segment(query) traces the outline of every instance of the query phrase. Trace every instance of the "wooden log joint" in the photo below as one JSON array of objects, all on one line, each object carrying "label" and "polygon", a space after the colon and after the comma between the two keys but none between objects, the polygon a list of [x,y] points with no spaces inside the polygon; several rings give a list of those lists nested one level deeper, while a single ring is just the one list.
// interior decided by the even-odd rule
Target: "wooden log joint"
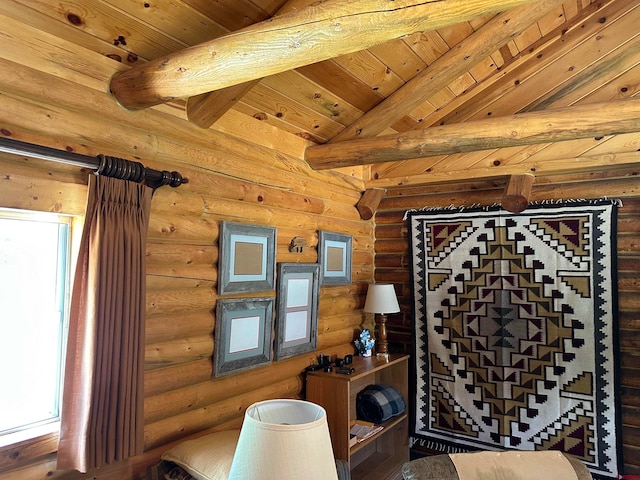
[{"label": "wooden log joint", "polygon": [[360,214],[361,219],[367,220],[373,217],[386,191],[387,190],[377,188],[375,189],[369,189],[365,191],[356,206],[356,207]]},{"label": "wooden log joint", "polygon": [[527,208],[529,201],[533,183],[535,178],[533,174],[528,173],[511,175],[502,198],[502,208],[513,213],[519,213],[523,211]]},{"label": "wooden log joint", "polygon": [[[441,0],[437,1],[409,0],[382,3],[378,0],[360,0],[356,2],[346,2],[342,0],[325,0],[307,8],[293,9],[287,13],[198,45],[165,55],[115,75],[110,81],[110,91],[121,105],[128,109],[137,110],[179,98],[190,97],[254,80],[371,47],[390,40],[403,37],[416,32],[434,30],[492,13],[507,10],[532,1],[530,0]],[[205,104],[195,105],[191,116],[204,125],[216,117]]]}]

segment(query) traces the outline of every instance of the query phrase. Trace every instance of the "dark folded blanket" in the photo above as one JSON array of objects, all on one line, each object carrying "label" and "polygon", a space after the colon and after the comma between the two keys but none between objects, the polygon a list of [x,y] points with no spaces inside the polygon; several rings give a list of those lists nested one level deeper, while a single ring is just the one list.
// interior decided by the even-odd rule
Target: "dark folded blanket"
[{"label": "dark folded blanket", "polygon": [[385,422],[391,418],[404,412],[406,408],[405,402],[399,392],[392,387],[383,385],[371,385],[359,392],[356,398],[356,410],[358,418],[367,421],[378,424]]}]

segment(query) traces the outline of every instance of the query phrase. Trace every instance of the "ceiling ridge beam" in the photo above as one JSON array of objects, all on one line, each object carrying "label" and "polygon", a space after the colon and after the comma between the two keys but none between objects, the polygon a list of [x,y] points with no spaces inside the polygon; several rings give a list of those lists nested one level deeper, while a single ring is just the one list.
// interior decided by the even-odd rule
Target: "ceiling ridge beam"
[{"label": "ceiling ridge beam", "polygon": [[448,125],[438,126],[396,134],[307,147],[304,158],[312,168],[320,170],[364,165],[491,149],[571,140],[640,131],[640,97],[531,112]]},{"label": "ceiling ridge beam", "polygon": [[466,72],[553,10],[562,4],[564,0],[543,0],[530,4],[524,5],[498,15],[482,26],[420,72],[378,105],[367,112],[332,139],[329,143],[333,143],[360,138],[367,138],[377,135],[401,119]]},{"label": "ceiling ridge beam", "polygon": [[445,171],[431,172],[418,175],[390,177],[365,181],[365,189],[386,189],[419,187],[424,185],[448,183],[455,179],[467,181],[474,181],[482,179],[496,179],[506,176],[527,173],[535,174],[536,178],[580,172],[590,174],[599,170],[606,170],[625,165],[640,165],[640,152],[634,151],[582,156],[567,158],[548,159],[542,162],[531,160],[516,164],[501,164],[497,166],[479,166],[468,169],[461,170],[453,168]]},{"label": "ceiling ridge beam", "polygon": [[180,98],[189,97],[235,85],[357,51],[366,49],[374,45],[421,31],[433,30],[528,3],[533,0],[396,0],[327,0],[322,3],[267,20],[222,37],[170,54],[123,72],[115,73],[110,82],[110,91],[124,108],[137,110]]}]

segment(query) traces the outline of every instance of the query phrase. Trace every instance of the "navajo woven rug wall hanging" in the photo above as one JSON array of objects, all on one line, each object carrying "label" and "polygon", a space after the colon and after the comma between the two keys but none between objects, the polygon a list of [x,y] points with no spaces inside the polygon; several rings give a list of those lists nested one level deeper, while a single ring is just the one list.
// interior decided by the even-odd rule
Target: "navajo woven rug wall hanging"
[{"label": "navajo woven rug wall hanging", "polygon": [[617,478],[621,468],[620,417],[617,378],[617,326],[615,202],[602,200],[533,205],[518,215],[497,208],[428,210],[408,212],[411,250],[416,349],[415,356],[416,387],[412,441],[444,452],[511,449],[532,450],[558,449],[582,458],[597,479]]}]

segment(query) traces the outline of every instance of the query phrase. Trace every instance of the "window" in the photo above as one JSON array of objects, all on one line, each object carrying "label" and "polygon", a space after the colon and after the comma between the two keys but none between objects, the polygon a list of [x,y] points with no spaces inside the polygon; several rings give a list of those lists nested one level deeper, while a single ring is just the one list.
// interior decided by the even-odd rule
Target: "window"
[{"label": "window", "polygon": [[0,397],[0,436],[59,421],[62,375],[63,369],[70,289],[71,251],[71,230],[78,217],[43,213],[0,210],[0,326],[2,333],[0,337],[0,364],[2,368],[3,393]]}]

